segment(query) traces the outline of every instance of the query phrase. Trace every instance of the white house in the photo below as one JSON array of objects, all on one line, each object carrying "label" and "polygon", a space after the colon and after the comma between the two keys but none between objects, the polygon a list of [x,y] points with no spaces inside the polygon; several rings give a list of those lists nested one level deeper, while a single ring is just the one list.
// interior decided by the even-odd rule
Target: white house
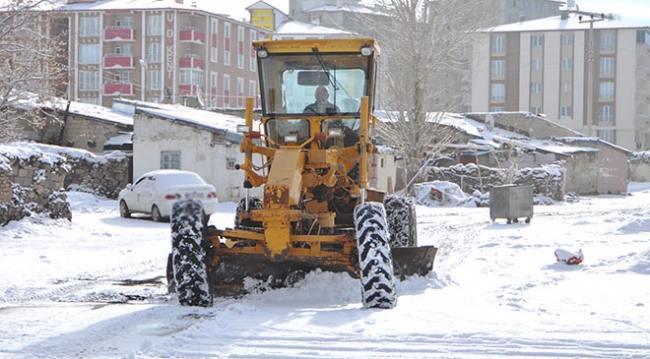
[{"label": "white house", "polygon": [[[150,107],[136,107],[134,117],[134,135],[133,139],[134,163],[134,179],[149,171],[165,168],[174,168],[196,172],[207,182],[215,186],[219,200],[223,202],[236,202],[246,194],[243,187],[244,172],[235,168],[236,164],[243,163],[243,155],[239,150],[239,144],[242,140],[242,135],[236,132],[236,125],[245,123],[242,118],[184,107],[179,105]],[[259,196],[262,192],[254,188],[250,193]]]}]

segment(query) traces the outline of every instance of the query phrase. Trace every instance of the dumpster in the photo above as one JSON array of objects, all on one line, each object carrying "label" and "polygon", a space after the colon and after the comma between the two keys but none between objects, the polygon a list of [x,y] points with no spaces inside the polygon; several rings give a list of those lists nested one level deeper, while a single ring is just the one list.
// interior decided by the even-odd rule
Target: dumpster
[{"label": "dumpster", "polygon": [[498,218],[505,218],[508,224],[518,222],[520,218],[525,218],[525,222],[529,223],[533,215],[533,186],[527,185],[504,185],[490,188],[490,217],[493,222]]}]

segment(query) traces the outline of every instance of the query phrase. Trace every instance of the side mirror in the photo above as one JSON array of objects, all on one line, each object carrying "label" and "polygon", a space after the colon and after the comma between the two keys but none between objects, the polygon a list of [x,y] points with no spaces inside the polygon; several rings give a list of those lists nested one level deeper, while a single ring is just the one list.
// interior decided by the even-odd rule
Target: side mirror
[{"label": "side mirror", "polygon": [[126,185],[126,189],[128,190],[132,190],[133,189],[133,185],[130,183]]}]

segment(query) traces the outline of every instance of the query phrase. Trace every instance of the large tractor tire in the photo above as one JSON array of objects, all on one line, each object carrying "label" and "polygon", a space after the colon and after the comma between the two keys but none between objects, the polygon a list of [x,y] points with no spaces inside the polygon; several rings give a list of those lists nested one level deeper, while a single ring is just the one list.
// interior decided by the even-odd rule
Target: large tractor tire
[{"label": "large tractor tire", "polygon": [[400,196],[392,195],[387,197],[384,203],[387,216],[388,229],[390,236],[390,244],[391,248],[408,247],[417,247],[417,222],[414,199]]},{"label": "large tractor tire", "polygon": [[[260,222],[253,221],[249,219],[240,219],[239,216],[240,213],[245,213],[246,208],[245,206],[246,202],[246,198],[241,198],[236,209],[235,220],[235,228],[250,227],[262,227],[262,223]],[[249,197],[249,210],[262,210],[262,200],[257,197]]]},{"label": "large tractor tire", "polygon": [[201,202],[192,200],[176,202],[173,207],[171,219],[172,239],[172,252],[171,256],[172,262],[173,279],[175,284],[175,290],[180,304],[184,306],[195,306],[208,307],[212,305],[213,299],[208,273],[206,253],[206,248],[203,243],[203,225],[202,221],[203,213]]},{"label": "large tractor tire", "polygon": [[387,227],[385,210],[381,203],[369,202],[356,206],[354,217],[359,256],[360,277],[362,290],[362,303],[365,308],[375,308],[392,309],[397,303],[397,294]]}]

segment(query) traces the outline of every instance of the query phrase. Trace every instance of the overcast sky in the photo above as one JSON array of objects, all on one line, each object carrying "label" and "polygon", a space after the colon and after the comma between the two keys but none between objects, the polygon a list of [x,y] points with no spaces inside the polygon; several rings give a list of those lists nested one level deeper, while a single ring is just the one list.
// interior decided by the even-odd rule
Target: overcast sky
[{"label": "overcast sky", "polygon": [[[650,0],[575,0],[581,10],[610,13],[620,16],[621,20],[627,22],[637,23],[650,26]],[[221,0],[223,3],[223,12],[229,15],[234,19],[240,20],[244,17],[248,22],[249,14],[245,9],[258,1],[254,0],[246,0],[241,2]],[[289,10],[289,0],[263,0],[267,3],[288,14]]]}]

